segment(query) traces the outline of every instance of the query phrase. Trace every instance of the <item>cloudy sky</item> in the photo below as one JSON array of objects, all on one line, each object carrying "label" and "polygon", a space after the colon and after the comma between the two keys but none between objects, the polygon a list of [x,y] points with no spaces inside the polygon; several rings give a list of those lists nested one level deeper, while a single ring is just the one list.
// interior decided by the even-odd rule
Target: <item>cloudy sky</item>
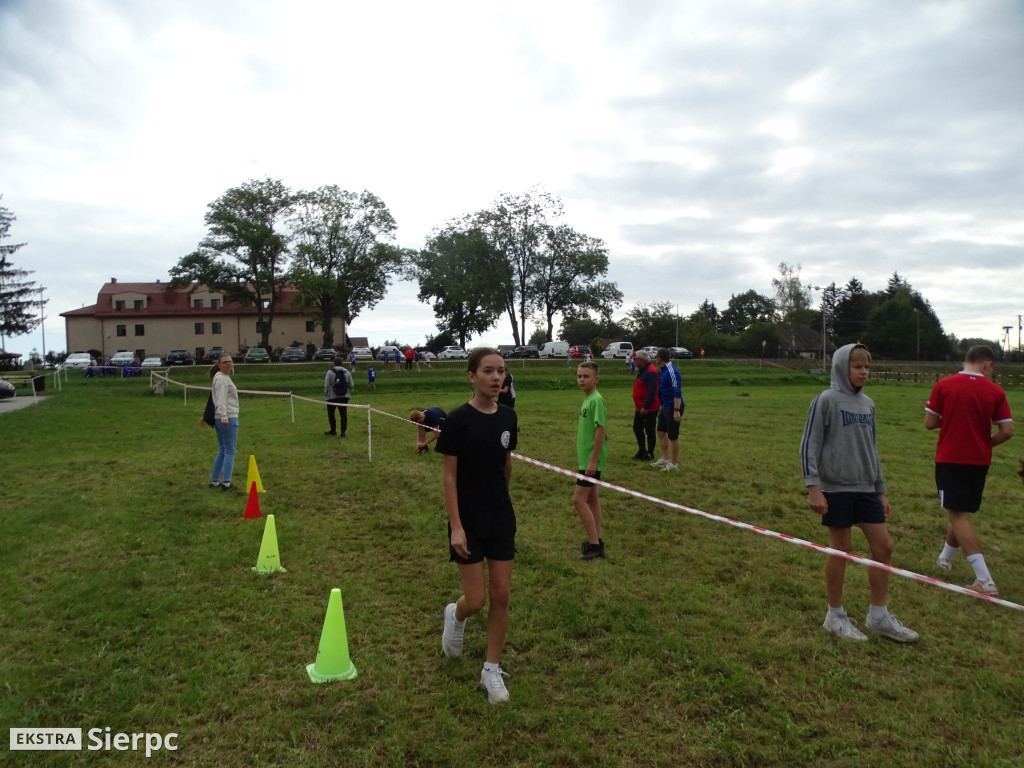
[{"label": "cloudy sky", "polygon": [[[538,185],[564,202],[566,223],[609,244],[611,273],[629,305],[668,300],[688,315],[707,297],[723,310],[731,296],[752,288],[768,295],[781,260],[800,265],[807,284],[846,283],[852,276],[877,291],[896,270],[930,301],[947,332],[999,340],[1024,308],[1024,1],[629,0],[478,2],[273,0],[0,0],[0,204],[17,215],[9,242],[28,242],[13,259],[47,290],[46,349],[65,348],[62,312],[93,303],[104,281],[166,281],[169,269],[202,239],[207,203],[250,178],[276,178],[299,190],[332,184],[381,196],[397,220],[399,244],[419,248],[433,227],[490,205],[500,193],[522,193]],[[399,283],[374,310],[356,319],[351,334],[418,343],[435,331],[432,314],[410,283]],[[7,342],[11,352],[42,348],[39,332]],[[476,342],[511,342],[508,320]]]}]

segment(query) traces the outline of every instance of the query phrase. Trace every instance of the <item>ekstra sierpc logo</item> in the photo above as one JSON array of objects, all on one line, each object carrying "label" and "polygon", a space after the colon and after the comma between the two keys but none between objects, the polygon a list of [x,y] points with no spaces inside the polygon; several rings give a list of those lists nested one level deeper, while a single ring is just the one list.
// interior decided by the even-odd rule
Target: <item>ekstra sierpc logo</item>
[{"label": "ekstra sierpc logo", "polygon": [[15,751],[107,751],[111,750],[145,752],[147,759],[154,752],[164,749],[171,751],[178,751],[178,733],[163,734],[155,733],[113,733],[110,727],[89,729],[83,742],[82,728],[10,728],[10,750]]}]

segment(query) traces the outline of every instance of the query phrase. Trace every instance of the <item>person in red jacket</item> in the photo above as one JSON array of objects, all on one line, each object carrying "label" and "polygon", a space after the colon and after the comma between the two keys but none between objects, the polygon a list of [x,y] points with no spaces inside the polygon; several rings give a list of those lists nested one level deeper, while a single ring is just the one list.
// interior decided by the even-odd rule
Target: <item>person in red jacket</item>
[{"label": "person in red jacket", "polygon": [[639,460],[652,460],[656,440],[656,429],[660,403],[658,395],[659,374],[657,368],[653,365],[647,352],[640,350],[635,353],[637,373],[633,389],[633,398],[636,411],[634,417],[633,430],[638,446],[638,451],[633,458]]}]

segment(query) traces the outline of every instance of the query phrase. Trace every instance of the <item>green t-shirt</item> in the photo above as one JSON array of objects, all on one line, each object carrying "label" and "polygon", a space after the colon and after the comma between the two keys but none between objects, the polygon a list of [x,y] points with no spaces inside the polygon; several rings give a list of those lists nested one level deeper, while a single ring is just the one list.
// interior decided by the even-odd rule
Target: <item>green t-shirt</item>
[{"label": "green t-shirt", "polygon": [[[583,470],[589,463],[592,455],[596,431],[598,426],[607,428],[607,414],[604,400],[600,393],[596,390],[585,398],[580,408],[577,432],[577,447],[578,469]],[[596,469],[601,472],[605,469],[607,460],[607,439],[602,442]]]}]

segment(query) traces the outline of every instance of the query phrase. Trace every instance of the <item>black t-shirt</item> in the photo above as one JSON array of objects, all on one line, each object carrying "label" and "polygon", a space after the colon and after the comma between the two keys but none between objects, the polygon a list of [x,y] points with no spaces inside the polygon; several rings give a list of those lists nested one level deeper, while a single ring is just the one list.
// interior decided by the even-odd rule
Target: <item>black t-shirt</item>
[{"label": "black t-shirt", "polygon": [[504,470],[508,453],[517,447],[517,415],[513,409],[498,404],[496,413],[484,414],[467,403],[449,413],[437,442],[437,452],[457,457],[456,481],[459,515],[463,528],[478,538],[486,539],[515,533],[516,528],[515,516],[504,475]]}]

